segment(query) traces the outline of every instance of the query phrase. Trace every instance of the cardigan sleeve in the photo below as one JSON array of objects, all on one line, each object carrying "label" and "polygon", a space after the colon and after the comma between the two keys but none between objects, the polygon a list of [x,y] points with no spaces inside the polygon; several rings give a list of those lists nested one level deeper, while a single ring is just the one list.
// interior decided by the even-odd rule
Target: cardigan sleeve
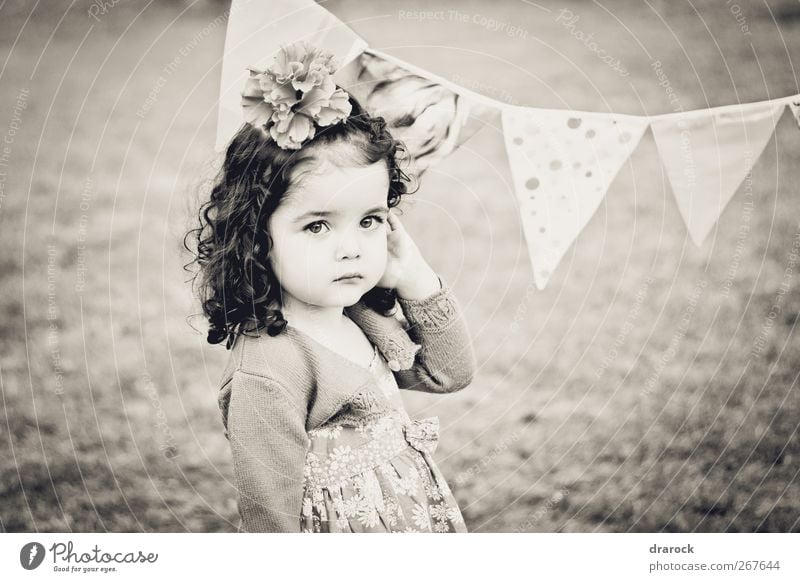
[{"label": "cardigan sleeve", "polygon": [[306,407],[298,398],[292,398],[287,390],[275,380],[238,370],[234,374],[231,382],[230,397],[227,409],[227,430],[232,452],[235,479],[239,494],[239,511],[242,521],[240,531],[253,532],[299,532],[303,482],[303,468],[309,440],[305,429]]},{"label": "cardigan sleeve", "polygon": [[458,303],[452,289],[439,277],[441,288],[426,298],[419,300],[410,300],[397,297],[408,324],[407,332],[413,341],[422,347],[416,355],[414,364],[410,369],[394,372],[399,388],[436,393],[445,393],[457,391],[465,387],[472,381],[477,365],[470,337]]}]

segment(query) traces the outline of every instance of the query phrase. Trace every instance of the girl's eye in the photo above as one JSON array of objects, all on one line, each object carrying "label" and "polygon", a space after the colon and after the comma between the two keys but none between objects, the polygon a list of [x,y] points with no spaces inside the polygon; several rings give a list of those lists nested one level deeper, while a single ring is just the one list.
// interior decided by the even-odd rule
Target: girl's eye
[{"label": "girl's eye", "polygon": [[327,227],[323,221],[318,221],[311,223],[304,228],[313,234],[320,234],[322,231],[322,226]]},{"label": "girl's eye", "polygon": [[374,226],[376,229],[378,225],[384,223],[384,219],[382,217],[375,215],[371,215],[364,218],[361,223],[362,227],[366,221],[369,224],[363,227],[371,230]]}]

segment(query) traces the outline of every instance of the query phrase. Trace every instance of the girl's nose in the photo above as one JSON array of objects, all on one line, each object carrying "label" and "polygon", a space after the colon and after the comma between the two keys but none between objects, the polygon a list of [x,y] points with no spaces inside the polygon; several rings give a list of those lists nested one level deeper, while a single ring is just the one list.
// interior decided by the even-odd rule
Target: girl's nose
[{"label": "girl's nose", "polygon": [[337,253],[337,259],[356,258],[360,257],[360,244],[357,229],[352,229],[346,229],[340,240]]}]

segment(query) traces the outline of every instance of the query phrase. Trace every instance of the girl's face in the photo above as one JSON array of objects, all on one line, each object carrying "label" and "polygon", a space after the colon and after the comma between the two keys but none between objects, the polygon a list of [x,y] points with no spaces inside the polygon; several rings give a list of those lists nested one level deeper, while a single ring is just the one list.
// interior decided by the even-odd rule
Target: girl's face
[{"label": "girl's face", "polygon": [[[389,176],[385,160],[363,167],[336,167],[322,160],[311,173],[303,175],[297,184],[290,187],[269,220],[268,226],[274,245],[270,255],[271,266],[282,288],[284,305],[295,300],[315,307],[346,307],[354,304],[382,278],[387,265],[387,228]],[[341,278],[356,273],[354,278]]]}]

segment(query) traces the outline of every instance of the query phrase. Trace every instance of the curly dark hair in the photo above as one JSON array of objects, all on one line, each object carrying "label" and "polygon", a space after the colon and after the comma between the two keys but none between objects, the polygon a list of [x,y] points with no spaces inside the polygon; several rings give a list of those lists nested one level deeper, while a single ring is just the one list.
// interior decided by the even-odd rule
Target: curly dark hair
[{"label": "curly dark hair", "polygon": [[[223,165],[213,182],[210,197],[199,209],[199,225],[184,236],[184,245],[194,257],[186,266],[187,270],[197,267],[192,280],[197,289],[203,312],[209,323],[207,341],[213,345],[227,339],[226,347],[230,348],[238,335],[266,330],[272,337],[282,332],[288,323],[282,315],[280,287],[268,261],[273,242],[267,227],[269,219],[292,183],[294,169],[300,163],[313,158],[316,150],[332,145],[349,144],[348,153],[356,152],[356,159],[348,157],[347,164],[367,165],[386,160],[390,179],[387,200],[389,208],[399,205],[402,196],[414,193],[407,188],[412,179],[399,167],[408,154],[404,144],[393,138],[383,117],[369,115],[351,95],[352,112],[345,122],[318,129],[318,133],[298,150],[282,150],[263,130],[247,123],[243,124],[226,149]],[[385,311],[395,305],[394,290],[375,287],[363,296],[364,303],[379,311]]]}]

